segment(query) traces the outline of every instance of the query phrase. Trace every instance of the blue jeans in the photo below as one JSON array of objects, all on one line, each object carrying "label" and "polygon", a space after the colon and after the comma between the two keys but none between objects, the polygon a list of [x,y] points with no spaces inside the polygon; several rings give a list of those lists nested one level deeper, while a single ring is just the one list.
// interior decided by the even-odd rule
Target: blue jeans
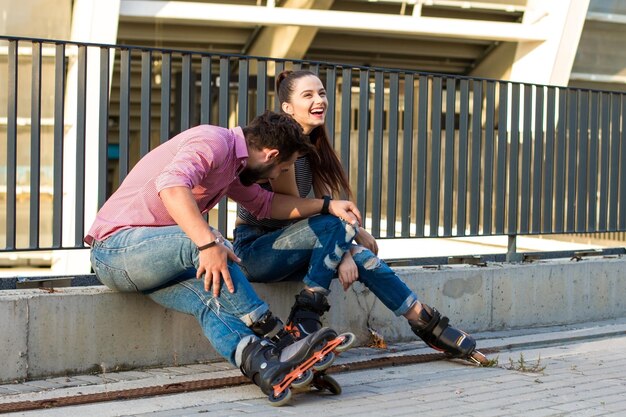
[{"label": "blue jeans", "polygon": [[353,248],[352,240],[357,233],[354,228],[334,216],[328,215],[318,215],[295,223],[282,229],[276,230],[248,225],[240,225],[235,230],[234,250],[242,260],[240,266],[250,281],[267,283],[288,280],[302,280],[307,287],[327,293],[332,279],[337,277],[337,267],[344,253],[349,249],[354,249],[353,258],[358,268],[359,280],[366,286],[395,314],[399,316],[405,314],[417,301],[417,297],[400,279],[390,267],[369,250],[360,246]]},{"label": "blue jeans", "polygon": [[215,298],[212,293],[204,291],[204,280],[195,278],[198,262],[199,251],[196,246],[178,226],[165,227],[138,227],[119,231],[103,241],[93,241],[91,253],[91,264],[99,280],[109,288],[123,292],[142,292],[164,307],[195,316],[203,330],[205,335],[217,352],[236,366],[239,362],[236,356],[237,347],[243,338],[250,339],[254,334],[248,327],[268,311],[268,306],[258,297],[250,284],[237,265],[229,260],[229,271],[236,291],[231,294],[226,287],[222,284],[219,297]]}]

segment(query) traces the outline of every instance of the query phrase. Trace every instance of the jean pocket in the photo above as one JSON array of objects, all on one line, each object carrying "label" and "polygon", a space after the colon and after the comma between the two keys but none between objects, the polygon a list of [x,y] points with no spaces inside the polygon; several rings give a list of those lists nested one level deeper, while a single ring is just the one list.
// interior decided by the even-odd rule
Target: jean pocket
[{"label": "jean pocket", "polygon": [[109,266],[94,258],[93,263],[94,270],[98,279],[109,288],[121,292],[137,292],[139,291],[135,284],[130,279],[126,271]]}]

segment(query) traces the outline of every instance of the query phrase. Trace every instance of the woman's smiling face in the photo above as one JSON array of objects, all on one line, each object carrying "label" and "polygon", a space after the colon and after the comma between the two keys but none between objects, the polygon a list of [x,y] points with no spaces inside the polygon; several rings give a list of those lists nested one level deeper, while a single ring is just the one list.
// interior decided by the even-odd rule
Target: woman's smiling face
[{"label": "woman's smiling face", "polygon": [[326,92],[320,79],[312,75],[300,78],[295,81],[292,93],[289,102],[282,103],[282,108],[284,112],[291,115],[302,127],[305,134],[309,134],[314,128],[324,124],[325,114],[328,104]]}]

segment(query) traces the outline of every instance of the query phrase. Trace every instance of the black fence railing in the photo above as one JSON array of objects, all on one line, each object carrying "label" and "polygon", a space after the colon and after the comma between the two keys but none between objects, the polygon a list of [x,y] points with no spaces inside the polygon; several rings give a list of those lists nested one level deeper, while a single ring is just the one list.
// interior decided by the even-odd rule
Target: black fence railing
[{"label": "black fence railing", "polygon": [[[311,70],[319,75],[328,90],[329,109],[326,123],[355,193],[356,202],[367,219],[366,225],[376,237],[393,238],[626,232],[626,97],[623,93],[578,89],[369,67],[138,47],[88,44],[0,36],[0,71],[6,87],[0,89],[0,117],[3,143],[0,152],[0,251],[83,248],[82,238],[96,211],[141,156],[182,130],[202,122],[227,126],[243,125],[267,108],[277,109],[274,91],[274,75],[286,68]],[[208,216],[211,223],[227,234],[232,227],[232,206],[225,200]]]}]

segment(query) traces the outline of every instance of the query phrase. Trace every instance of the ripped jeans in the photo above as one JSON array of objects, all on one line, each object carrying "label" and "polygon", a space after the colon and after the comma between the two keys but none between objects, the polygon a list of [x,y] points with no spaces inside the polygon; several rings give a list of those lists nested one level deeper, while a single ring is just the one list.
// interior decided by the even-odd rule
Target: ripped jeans
[{"label": "ripped jeans", "polygon": [[[353,247],[352,241],[356,234],[355,229],[333,215],[318,215],[295,223],[285,228],[276,230],[250,225],[240,225],[235,230],[234,251],[242,260],[240,267],[251,282],[271,283],[287,280],[302,280],[307,287],[327,294],[332,280],[337,277],[337,268],[344,253]],[[384,262],[366,248],[359,247],[354,251],[353,258],[358,268],[359,280],[373,292],[389,310],[398,316],[405,314],[417,301],[417,297]]]},{"label": "ripped jeans", "polygon": [[267,304],[260,300],[252,287],[237,265],[229,260],[229,271],[236,291],[231,294],[226,287],[222,285],[219,297],[215,298],[212,293],[204,291],[204,280],[195,278],[198,262],[199,251],[196,246],[178,226],[166,227],[137,227],[119,231],[103,241],[93,241],[91,253],[91,264],[99,280],[109,288],[122,292],[140,292],[147,295],[160,305],[177,311],[195,316],[202,328],[204,334],[218,353],[233,364],[237,365],[236,350],[241,340],[255,334],[247,327],[260,318],[268,309]]}]

